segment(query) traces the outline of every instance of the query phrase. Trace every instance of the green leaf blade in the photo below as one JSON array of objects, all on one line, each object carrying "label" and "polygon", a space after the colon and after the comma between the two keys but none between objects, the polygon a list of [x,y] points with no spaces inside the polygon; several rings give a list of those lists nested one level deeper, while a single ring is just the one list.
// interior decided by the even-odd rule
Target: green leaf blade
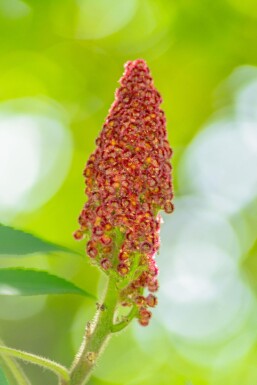
[{"label": "green leaf blade", "polygon": [[45,253],[62,251],[66,252],[70,252],[77,253],[69,249],[44,240],[31,234],[6,226],[0,224],[0,256],[12,255],[19,256],[36,253]]},{"label": "green leaf blade", "polygon": [[62,278],[48,273],[48,272],[39,270],[18,268],[4,268],[0,270],[0,295],[19,295],[26,296],[39,295],[62,294],[77,294],[92,298],[96,298],[93,295],[87,292],[75,285],[71,282]]}]

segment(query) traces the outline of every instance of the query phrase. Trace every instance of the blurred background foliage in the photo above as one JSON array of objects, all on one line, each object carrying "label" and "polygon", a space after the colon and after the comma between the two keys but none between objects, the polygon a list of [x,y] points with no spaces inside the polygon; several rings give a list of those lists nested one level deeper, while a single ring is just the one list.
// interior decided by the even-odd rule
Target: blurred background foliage
[{"label": "blurred background foliage", "polygon": [[[163,108],[167,114],[169,138],[174,150],[173,166],[176,211],[171,217],[165,216],[162,232],[162,245],[159,258],[161,287],[159,293],[159,303],[150,326],[146,330],[134,323],[128,330],[112,340],[95,372],[90,385],[257,385],[257,379],[257,147],[257,4],[254,0],[0,0],[0,222],[34,233],[47,240],[83,251],[84,244],[75,244],[71,234],[77,228],[77,218],[84,201],[82,170],[104,121],[123,70],[123,63],[130,59],[144,58],[150,67],[157,87],[164,99]],[[82,337],[85,323],[94,314],[95,304],[89,299],[60,295],[31,297],[0,297],[0,333],[8,345],[43,355],[69,365]],[[82,288],[93,293],[98,293],[103,283],[99,272],[89,264],[87,258],[54,252],[49,256],[40,254],[23,258],[11,257],[1,259],[1,267],[17,266],[36,267],[69,279]],[[26,371],[35,385],[54,385],[57,379],[35,367],[25,366]]]}]

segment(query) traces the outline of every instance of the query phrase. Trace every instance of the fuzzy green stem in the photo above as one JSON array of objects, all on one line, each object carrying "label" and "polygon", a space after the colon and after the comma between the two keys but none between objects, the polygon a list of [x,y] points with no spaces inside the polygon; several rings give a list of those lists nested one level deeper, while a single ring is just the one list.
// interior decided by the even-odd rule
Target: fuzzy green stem
[{"label": "fuzzy green stem", "polygon": [[31,385],[31,383],[20,366],[15,360],[10,357],[5,355],[1,355],[0,358],[0,364],[4,371],[10,383],[10,385]]},{"label": "fuzzy green stem", "polygon": [[95,364],[103,350],[112,333],[114,315],[118,301],[118,292],[114,280],[110,278],[108,284],[104,300],[101,307],[100,305],[99,307],[95,322],[92,326],[92,331],[90,326],[87,327],[85,336],[79,351],[71,369],[71,380],[70,385],[85,385],[89,379],[95,366]]},{"label": "fuzzy green stem", "polygon": [[70,385],[70,380],[62,379],[64,378],[59,378],[59,385]]},{"label": "fuzzy green stem", "polygon": [[120,322],[112,325],[112,330],[111,328],[112,333],[120,332],[122,330],[128,326],[128,325],[131,321],[136,315],[138,311],[136,306],[134,305],[133,307],[127,316],[124,317],[123,321]]},{"label": "fuzzy green stem", "polygon": [[[9,355],[3,354],[2,355],[0,351],[0,362],[4,368],[8,378],[11,384],[16,383],[14,384],[25,385],[31,385],[30,381],[29,380],[20,366],[12,357],[9,357]],[[5,347],[4,343],[0,338],[0,344]]]},{"label": "fuzzy green stem", "polygon": [[[45,358],[33,354],[3,346],[0,345],[0,352],[3,356],[5,355],[15,357],[24,361],[41,366],[52,371],[65,381],[69,381],[69,373],[67,369],[63,366],[55,362]],[[25,384],[25,382],[21,383],[22,384],[26,385]]]}]

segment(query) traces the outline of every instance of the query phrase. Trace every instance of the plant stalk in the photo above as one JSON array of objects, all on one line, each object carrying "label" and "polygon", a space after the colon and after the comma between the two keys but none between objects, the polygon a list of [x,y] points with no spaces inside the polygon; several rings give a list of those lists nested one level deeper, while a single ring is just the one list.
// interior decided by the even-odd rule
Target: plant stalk
[{"label": "plant stalk", "polygon": [[104,299],[101,305],[98,306],[98,310],[95,322],[91,325],[87,325],[85,335],[81,346],[72,366],[70,374],[70,385],[85,385],[89,379],[95,366],[96,362],[103,351],[112,333],[114,315],[118,301],[118,293],[115,282],[111,277],[109,280]]}]

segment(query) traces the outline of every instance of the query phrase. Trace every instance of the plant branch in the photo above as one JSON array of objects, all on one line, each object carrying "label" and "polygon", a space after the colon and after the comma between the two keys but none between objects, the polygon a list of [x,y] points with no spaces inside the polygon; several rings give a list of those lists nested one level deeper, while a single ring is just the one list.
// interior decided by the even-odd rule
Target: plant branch
[{"label": "plant branch", "polygon": [[[1,345],[0,346],[0,351],[1,355],[5,355],[15,357],[24,361],[31,362],[29,363],[35,364],[50,370],[52,371],[65,381],[69,381],[69,374],[68,369],[61,365],[55,362],[40,356],[14,349]],[[21,382],[20,380],[19,384],[22,385],[29,385],[29,382]]]},{"label": "plant branch", "polygon": [[133,307],[127,316],[124,317],[123,321],[119,322],[120,323],[113,324],[111,329],[112,333],[114,333],[118,332],[122,330],[126,327],[128,326],[128,325],[135,316],[137,312],[138,311],[136,306],[134,305]]},{"label": "plant branch", "polygon": [[[14,359],[5,354],[1,354],[1,351],[0,353],[0,357],[7,376],[9,381],[11,381],[11,384],[20,385],[31,385],[30,381],[29,380],[20,366]],[[4,346],[4,342],[0,339],[0,344]]]},{"label": "plant branch", "polygon": [[11,385],[31,385],[31,383],[20,366],[15,360],[8,356],[4,355],[0,355],[0,363],[3,368],[6,375]]}]

